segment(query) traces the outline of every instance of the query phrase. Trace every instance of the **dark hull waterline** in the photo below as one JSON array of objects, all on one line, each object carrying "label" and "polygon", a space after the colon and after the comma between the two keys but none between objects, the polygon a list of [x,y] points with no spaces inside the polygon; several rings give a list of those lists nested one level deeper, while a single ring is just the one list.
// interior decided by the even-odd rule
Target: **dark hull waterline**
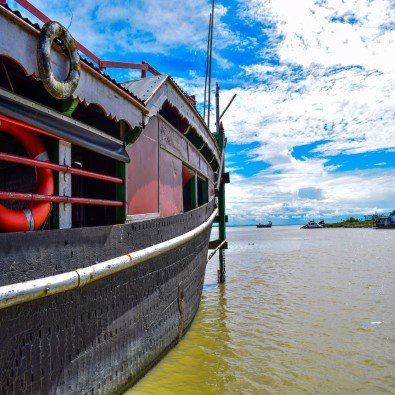
[{"label": "dark hull waterline", "polygon": [[[190,325],[197,311],[200,301],[207,259],[210,226],[193,240],[163,255],[90,284],[82,288],[0,310],[0,335],[3,340],[0,358],[0,393],[85,393],[90,391],[105,393],[119,392],[134,383],[164,355],[181,337]],[[213,211],[213,202],[198,209],[172,217],[131,224],[103,227],[0,235],[0,248],[6,253],[0,278],[0,285],[61,273],[117,256],[181,235],[204,222]],[[15,263],[19,263],[20,271],[14,272]]]}]

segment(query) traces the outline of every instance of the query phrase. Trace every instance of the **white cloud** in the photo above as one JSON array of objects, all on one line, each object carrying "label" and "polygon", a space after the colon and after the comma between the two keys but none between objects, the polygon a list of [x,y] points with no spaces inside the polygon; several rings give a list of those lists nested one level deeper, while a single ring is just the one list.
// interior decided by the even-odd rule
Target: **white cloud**
[{"label": "white cloud", "polygon": [[231,175],[231,183],[227,185],[227,209],[231,223],[250,223],[273,219],[275,223],[282,222],[281,217],[285,220],[293,218],[314,218],[318,219],[350,215],[357,213],[372,213],[376,211],[392,211],[395,198],[395,191],[393,187],[395,169],[356,171],[331,173],[326,170],[322,161],[305,162],[295,161],[287,165],[275,166],[274,169],[282,172],[277,174],[271,169],[264,170],[252,178],[248,178],[237,175]]},{"label": "white cloud", "polygon": [[383,71],[394,70],[394,63],[389,61],[388,54],[393,53],[395,32],[387,27],[395,20],[395,9],[391,1],[381,0],[324,0],[320,1],[312,0],[291,1],[287,0],[249,0],[240,2],[242,9],[242,16],[257,21],[276,26],[265,29],[270,35],[281,38],[276,50],[281,61],[287,63],[295,63],[308,67],[314,64],[319,64],[327,66],[344,65],[353,65],[357,64],[367,69],[377,69]]},{"label": "white cloud", "polygon": [[[33,0],[32,3],[52,19],[56,19],[67,27],[71,23],[70,30],[75,38],[100,56],[105,53],[118,54],[117,61],[122,56],[133,53],[145,54],[150,53],[170,54],[175,48],[188,48],[192,52],[196,50],[205,51],[207,43],[207,35],[209,14],[211,10],[211,2],[207,0],[199,0],[184,2],[176,0],[140,0],[136,1],[104,0],[70,0],[66,2],[50,2],[43,0]],[[219,50],[240,40],[221,19],[227,12],[227,8],[219,4],[215,8],[215,50],[214,55],[219,61],[220,66],[228,67],[226,60],[219,54]],[[11,0],[10,5],[18,7],[15,1]],[[22,14],[26,15],[28,11],[24,10]],[[134,59],[136,63],[142,59]]]},{"label": "white cloud", "polygon": [[[378,150],[395,148],[395,78],[391,75],[375,72],[371,74],[356,68],[341,70],[335,73],[330,73],[324,68],[310,69],[311,74],[299,82],[277,79],[272,84],[233,89],[223,93],[223,102],[227,102],[233,94],[238,93],[233,108],[223,117],[230,141],[242,143],[260,142],[261,146],[253,152],[257,159],[272,163],[280,161],[289,161],[293,147],[323,140],[330,141],[318,147],[316,151],[326,155],[335,155],[339,153],[360,153]],[[248,71],[252,73],[257,68],[253,67]]]},{"label": "white cloud", "polygon": [[[234,105],[224,118],[225,127],[230,141],[237,143],[260,143],[248,153],[254,161],[266,161],[273,166],[250,178],[240,176],[232,177],[232,184],[228,186],[230,211],[235,222],[258,220],[263,216],[288,217],[336,216],[350,213],[375,211],[380,208],[391,209],[395,198],[392,186],[395,169],[383,169],[341,172],[339,166],[328,166],[326,157],[341,154],[361,154],[378,150],[395,151],[395,65],[388,57],[395,52],[394,30],[389,29],[395,18],[395,10],[390,1],[354,1],[326,0],[319,1],[253,0],[241,2],[241,15],[251,21],[258,23],[269,38],[261,52],[262,62],[241,65],[243,72],[249,82],[223,93],[222,101],[227,102],[235,92],[238,96]],[[317,157],[298,160],[293,156],[294,147],[313,143],[320,143],[313,151]]]}]

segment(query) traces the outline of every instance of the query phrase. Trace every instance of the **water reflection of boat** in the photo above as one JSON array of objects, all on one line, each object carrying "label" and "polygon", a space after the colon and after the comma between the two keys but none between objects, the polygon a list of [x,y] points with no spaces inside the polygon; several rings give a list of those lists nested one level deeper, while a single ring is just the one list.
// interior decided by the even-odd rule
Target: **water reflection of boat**
[{"label": "water reflection of boat", "polygon": [[258,228],[271,228],[272,226],[272,222],[270,221],[266,224],[262,224],[260,223],[255,226]]},{"label": "water reflection of boat", "polygon": [[323,228],[323,226],[322,226],[314,221],[315,220],[310,220],[308,223],[301,227],[301,229],[314,229]]}]

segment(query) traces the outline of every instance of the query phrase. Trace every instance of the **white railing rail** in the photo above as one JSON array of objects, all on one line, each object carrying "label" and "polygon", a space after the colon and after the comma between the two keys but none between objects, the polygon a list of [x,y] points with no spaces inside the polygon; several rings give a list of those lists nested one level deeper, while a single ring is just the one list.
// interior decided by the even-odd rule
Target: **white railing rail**
[{"label": "white railing rail", "polygon": [[74,270],[70,272],[3,286],[0,287],[0,309],[2,309],[48,296],[83,287],[88,284],[118,272],[132,267],[177,248],[195,238],[209,227],[217,214],[218,210],[216,208],[209,218],[203,223],[194,229],[184,234],[158,244],[109,260],[87,267]]}]

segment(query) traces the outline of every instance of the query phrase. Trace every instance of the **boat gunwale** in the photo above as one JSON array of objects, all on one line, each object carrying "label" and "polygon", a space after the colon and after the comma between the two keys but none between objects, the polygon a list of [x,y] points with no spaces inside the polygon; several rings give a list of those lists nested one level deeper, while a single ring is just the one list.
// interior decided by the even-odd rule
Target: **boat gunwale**
[{"label": "boat gunwale", "polygon": [[183,245],[196,237],[211,226],[219,209],[215,207],[209,218],[195,228],[181,235],[157,244],[89,266],[84,268],[80,268],[64,273],[12,284],[6,285],[0,287],[0,310],[6,308],[46,297],[52,295],[81,288],[91,283],[144,262],[148,260],[169,252]]}]

